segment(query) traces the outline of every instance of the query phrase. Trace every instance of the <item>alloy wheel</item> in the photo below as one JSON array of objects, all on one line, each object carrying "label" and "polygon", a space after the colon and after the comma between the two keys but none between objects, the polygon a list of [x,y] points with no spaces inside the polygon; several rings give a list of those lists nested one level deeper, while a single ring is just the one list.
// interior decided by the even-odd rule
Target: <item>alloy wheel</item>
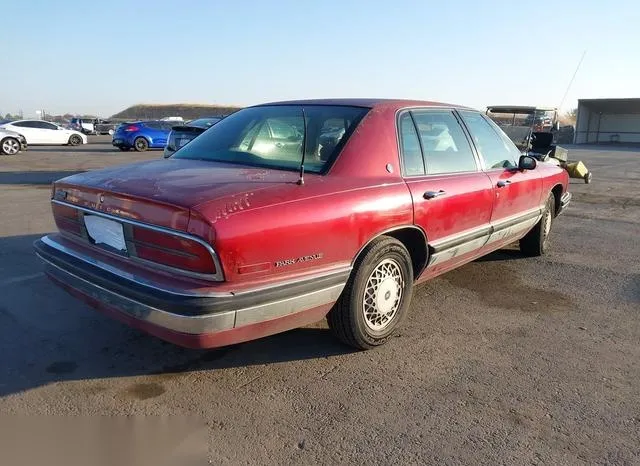
[{"label": "alloy wheel", "polygon": [[14,155],[18,153],[20,149],[19,143],[14,139],[6,139],[2,144],[2,152],[5,154],[10,155]]}]

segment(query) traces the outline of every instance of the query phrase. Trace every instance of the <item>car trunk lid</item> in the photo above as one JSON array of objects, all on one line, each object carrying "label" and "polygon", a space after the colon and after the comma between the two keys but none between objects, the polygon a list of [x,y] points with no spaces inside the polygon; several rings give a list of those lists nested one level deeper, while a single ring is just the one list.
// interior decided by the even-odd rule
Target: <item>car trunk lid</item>
[{"label": "car trunk lid", "polygon": [[55,200],[125,218],[178,230],[187,231],[191,210],[202,204],[230,198],[240,199],[245,195],[261,190],[294,183],[298,176],[293,172],[270,170],[205,161],[178,159],[161,159],[72,175],[56,182],[53,195]]}]

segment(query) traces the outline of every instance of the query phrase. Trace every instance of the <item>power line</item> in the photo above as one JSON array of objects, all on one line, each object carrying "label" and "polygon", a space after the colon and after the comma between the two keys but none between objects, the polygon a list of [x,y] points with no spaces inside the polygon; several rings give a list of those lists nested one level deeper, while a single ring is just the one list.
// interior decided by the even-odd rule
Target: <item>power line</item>
[{"label": "power line", "polygon": [[568,85],[560,103],[557,109],[561,109],[564,102],[566,98],[572,84],[583,61],[587,51],[585,50],[583,53],[581,58]]}]

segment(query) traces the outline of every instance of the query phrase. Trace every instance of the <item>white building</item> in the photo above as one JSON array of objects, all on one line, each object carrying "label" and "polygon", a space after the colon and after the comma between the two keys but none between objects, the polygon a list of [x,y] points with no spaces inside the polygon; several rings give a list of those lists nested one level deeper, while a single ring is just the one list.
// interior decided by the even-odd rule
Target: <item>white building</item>
[{"label": "white building", "polygon": [[580,99],[578,102],[576,128],[574,139],[574,143],[578,144],[617,143],[640,143],[640,98],[626,98],[622,99]]}]

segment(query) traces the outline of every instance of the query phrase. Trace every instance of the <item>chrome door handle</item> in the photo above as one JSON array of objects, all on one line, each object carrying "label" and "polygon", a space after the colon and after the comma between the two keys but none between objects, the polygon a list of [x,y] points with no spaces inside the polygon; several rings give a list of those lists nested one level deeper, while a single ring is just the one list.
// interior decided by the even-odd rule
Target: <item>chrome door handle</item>
[{"label": "chrome door handle", "polygon": [[443,195],[446,194],[445,191],[441,190],[437,191],[427,191],[423,194],[423,198],[429,200],[427,199],[432,199]]},{"label": "chrome door handle", "polygon": [[504,187],[512,183],[511,182],[510,180],[501,180],[497,182],[497,187]]}]

